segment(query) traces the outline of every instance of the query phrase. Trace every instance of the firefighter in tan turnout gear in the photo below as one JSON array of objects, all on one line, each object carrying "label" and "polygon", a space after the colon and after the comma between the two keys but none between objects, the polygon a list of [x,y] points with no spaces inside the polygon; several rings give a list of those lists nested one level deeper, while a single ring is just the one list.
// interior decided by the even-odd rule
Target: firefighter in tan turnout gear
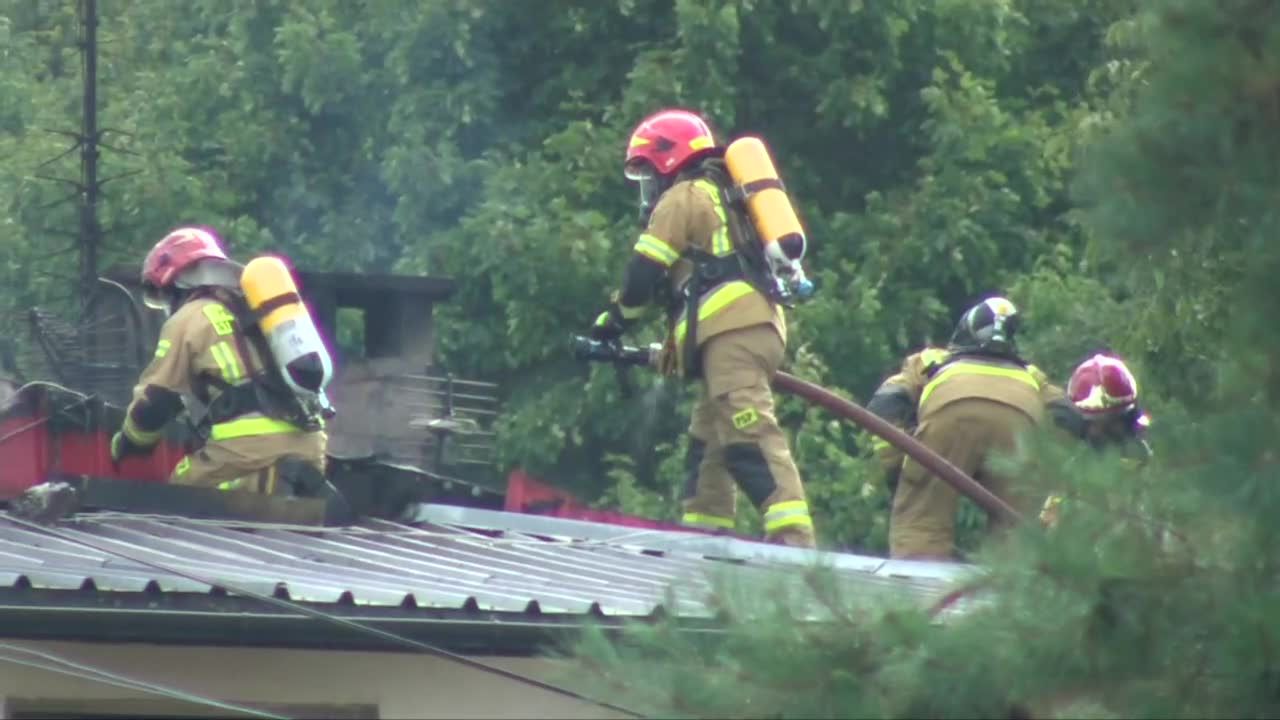
[{"label": "firefighter in tan turnout gear", "polygon": [[[990,298],[965,312],[947,348],[929,348],[907,357],[900,372],[886,380],[876,391],[867,408],[904,429],[915,425],[914,437],[1013,506],[1024,506],[1011,479],[989,467],[991,456],[1012,451],[1020,435],[1041,426],[1046,418],[1070,411],[1061,389],[1049,383],[1043,372],[1019,358],[1014,342],[1018,318],[1016,308],[1006,298]],[[889,473],[901,467],[893,497],[889,534],[891,558],[949,560],[954,558],[954,527],[959,495],[952,487],[883,442],[877,444],[877,452]],[[994,530],[1001,521],[992,517]]]},{"label": "firefighter in tan turnout gear", "polygon": [[694,113],[668,109],[646,118],[631,135],[625,169],[628,178],[639,183],[642,219],[648,225],[635,244],[622,287],[607,310],[600,314],[590,333],[595,340],[615,342],[655,299],[667,305],[670,330],[664,353],[663,370],[699,380],[699,395],[691,418],[683,524],[713,529],[734,527],[737,487],[741,489],[762,514],[767,541],[813,548],[814,529],[802,484],[785,436],[776,419],[770,381],[784,360],[786,328],[781,306],[768,295],[768,280],[747,242],[761,243],[748,227],[750,220],[740,206],[727,201],[727,189],[734,186],[708,124]]},{"label": "firefighter in tan turnout gear", "polygon": [[151,453],[165,428],[184,409],[183,395],[194,398],[207,409],[197,428],[206,444],[178,461],[170,479],[173,483],[255,491],[270,494],[290,490],[307,495],[324,484],[326,438],[319,419],[299,411],[264,364],[265,347],[246,330],[245,298],[240,294],[239,277],[244,268],[228,259],[212,229],[186,226],[171,232],[152,249],[144,261],[142,277],[147,305],[168,313],[152,361],[139,378],[121,430],[112,437],[111,455],[116,464],[125,456]]}]

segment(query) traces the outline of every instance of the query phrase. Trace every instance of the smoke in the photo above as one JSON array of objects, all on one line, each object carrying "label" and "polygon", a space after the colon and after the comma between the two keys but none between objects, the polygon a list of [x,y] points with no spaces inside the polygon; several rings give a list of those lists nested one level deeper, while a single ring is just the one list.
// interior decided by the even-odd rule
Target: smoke
[{"label": "smoke", "polygon": [[[650,478],[655,475],[660,459],[655,456],[655,448],[671,431],[671,426],[676,418],[678,390],[680,383],[660,379],[644,390],[632,403],[634,410],[630,447],[631,455],[637,462],[637,478]],[[650,486],[653,481],[647,482],[641,481]]]}]

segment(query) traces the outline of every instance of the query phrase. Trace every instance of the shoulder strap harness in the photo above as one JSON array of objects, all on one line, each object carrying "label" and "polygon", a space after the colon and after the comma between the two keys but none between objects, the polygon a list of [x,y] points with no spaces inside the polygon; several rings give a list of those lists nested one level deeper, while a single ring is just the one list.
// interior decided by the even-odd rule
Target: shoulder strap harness
[{"label": "shoulder strap harness", "polygon": [[265,362],[259,368],[250,349],[256,350],[258,358],[271,358],[271,350],[254,314],[239,293],[214,291],[209,295],[228,308],[235,320],[236,328],[233,336],[237,349],[245,365],[247,382],[235,385],[220,379],[211,382],[219,389],[219,395],[209,403],[205,413],[196,424],[199,435],[205,439],[212,425],[228,421],[253,412],[260,412],[269,417],[288,422],[308,431],[321,429],[319,418],[308,412],[280,376],[279,371],[272,363]]},{"label": "shoulder strap harness", "polygon": [[693,270],[681,293],[685,318],[683,362],[685,376],[691,380],[701,376],[701,360],[697,332],[701,295],[720,283],[736,280],[744,280],[774,304],[782,301],[764,256],[758,235],[747,213],[745,199],[752,192],[765,187],[782,187],[779,180],[763,180],[741,189],[734,185],[721,159],[711,157],[689,172],[689,177],[696,180],[708,180],[714,186],[732,248],[727,254],[717,255],[693,248],[685,251],[684,256],[692,262]]}]

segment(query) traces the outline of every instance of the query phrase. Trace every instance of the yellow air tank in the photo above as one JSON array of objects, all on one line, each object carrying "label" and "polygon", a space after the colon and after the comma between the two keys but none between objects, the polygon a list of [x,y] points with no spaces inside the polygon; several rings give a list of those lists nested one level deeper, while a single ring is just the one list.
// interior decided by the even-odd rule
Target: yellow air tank
[{"label": "yellow air tank", "polygon": [[285,381],[304,403],[318,406],[323,411],[330,410],[325,390],[332,377],[332,361],[321,336],[299,293],[289,268],[280,257],[263,256],[251,260],[244,268],[240,283],[248,304],[255,316],[271,351],[271,360],[279,370]]},{"label": "yellow air tank", "polygon": [[743,195],[748,213],[763,245],[763,254],[775,277],[775,281],[783,294],[805,299],[813,296],[814,286],[806,277],[801,262],[807,250],[807,240],[792,203],[783,186],[768,149],[759,137],[745,136],[730,143],[725,152],[725,162],[731,178]]},{"label": "yellow air tank", "polygon": [[807,243],[803,229],[789,197],[783,187],[774,163],[763,141],[756,137],[746,136],[733,141],[725,150],[725,161],[731,177],[744,193],[748,212],[764,246],[765,256],[773,262],[797,262],[804,258]]}]

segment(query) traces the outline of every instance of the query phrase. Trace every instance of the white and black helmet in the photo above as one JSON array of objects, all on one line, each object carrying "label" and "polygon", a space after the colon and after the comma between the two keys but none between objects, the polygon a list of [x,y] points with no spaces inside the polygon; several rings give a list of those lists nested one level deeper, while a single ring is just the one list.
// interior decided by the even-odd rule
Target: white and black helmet
[{"label": "white and black helmet", "polygon": [[1019,323],[1018,311],[1015,305],[1005,297],[990,297],[966,311],[957,326],[949,343],[949,349],[954,352],[974,352],[1017,357],[1015,338]]}]

